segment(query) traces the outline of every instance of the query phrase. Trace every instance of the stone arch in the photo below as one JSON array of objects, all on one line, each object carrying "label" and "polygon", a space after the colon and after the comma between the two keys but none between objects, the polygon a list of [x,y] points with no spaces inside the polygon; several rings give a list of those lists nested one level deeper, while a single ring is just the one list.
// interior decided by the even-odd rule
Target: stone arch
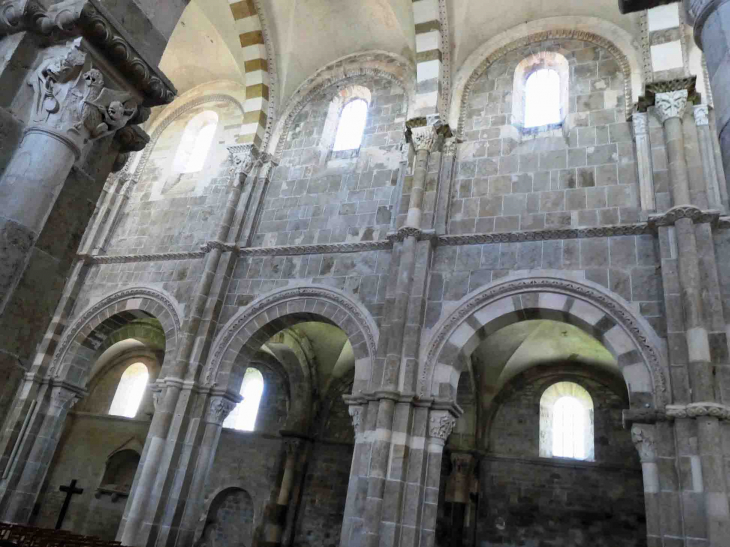
[{"label": "stone arch", "polygon": [[630,305],[617,295],[590,281],[566,279],[564,272],[546,273],[539,277],[522,275],[505,278],[474,291],[463,298],[452,312],[437,323],[422,355],[422,368],[419,383],[419,395],[453,398],[464,361],[461,356],[469,354],[487,336],[506,326],[525,319],[545,319],[569,323],[595,337],[614,355],[628,388],[630,401],[632,407],[652,407],[662,409],[669,401],[670,395],[664,369],[666,361],[659,338],[647,322],[631,310]]},{"label": "stone arch", "polygon": [[[211,527],[218,528],[220,523],[225,528],[249,524],[242,529],[230,530],[239,541],[246,539],[247,543],[241,543],[237,545],[251,545],[254,534],[254,524],[256,520],[256,515],[253,496],[249,489],[240,484],[229,484],[213,492],[206,501],[200,522],[195,534],[195,545],[207,545],[206,538]],[[225,520],[221,523],[215,521],[213,513],[217,514],[229,497],[236,495],[242,496],[243,506],[238,508],[250,513],[250,520],[240,521],[240,514],[235,516],[239,518]],[[233,542],[225,541],[226,546]]]},{"label": "stone arch", "polygon": [[[165,334],[165,356],[161,372],[174,361],[181,329],[181,310],[174,298],[163,290],[144,287],[134,287],[115,292],[103,298],[80,313],[69,322],[69,326],[63,334],[50,365],[49,374],[81,387],[86,383],[94,358],[98,357],[105,346],[106,339],[118,330],[138,318],[155,317],[159,322]],[[87,366],[79,366],[80,362],[85,362]]]},{"label": "stone arch", "polygon": [[304,106],[311,102],[316,95],[331,86],[344,83],[343,87],[355,76],[370,75],[390,80],[402,87],[406,94],[409,113],[413,110],[415,103],[415,70],[411,62],[401,56],[383,51],[371,51],[346,56],[337,60],[318,70],[297,88],[282,111],[269,142],[268,152],[276,158],[280,158],[286,137],[294,120]]},{"label": "stone arch", "polygon": [[449,121],[451,128],[458,136],[462,135],[468,103],[472,89],[476,82],[493,62],[512,51],[529,44],[556,39],[573,39],[588,42],[604,48],[610,52],[619,64],[624,77],[624,94],[626,117],[631,116],[633,101],[643,94],[644,80],[641,59],[635,48],[630,34],[612,23],[595,17],[577,16],[564,16],[547,18],[528,22],[512,28],[490,39],[469,56],[457,74],[454,82]]},{"label": "stone arch", "polygon": [[355,381],[354,390],[364,390],[370,385],[372,368],[371,361],[375,356],[378,340],[378,329],[373,318],[364,306],[346,293],[335,288],[318,285],[303,285],[279,289],[258,298],[237,313],[221,330],[212,347],[211,356],[204,373],[204,382],[208,385],[215,383],[233,389],[229,384],[234,365],[240,354],[244,354],[248,360],[254,360],[255,352],[275,334],[302,321],[324,321],[339,327],[347,334],[355,355]]}]

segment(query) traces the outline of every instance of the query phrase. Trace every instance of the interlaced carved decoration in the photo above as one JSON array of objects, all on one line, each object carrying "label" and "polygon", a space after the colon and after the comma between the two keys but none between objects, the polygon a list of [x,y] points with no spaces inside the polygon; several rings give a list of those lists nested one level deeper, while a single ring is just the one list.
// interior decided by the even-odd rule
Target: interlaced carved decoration
[{"label": "interlaced carved decoration", "polygon": [[720,211],[710,210],[704,211],[694,206],[688,205],[678,205],[661,214],[650,215],[649,219],[649,223],[651,227],[671,226],[681,219],[689,219],[698,224],[703,223],[716,223],[720,215]]},{"label": "interlaced carved decoration", "polygon": [[699,402],[686,405],[667,405],[666,410],[667,417],[672,419],[681,418],[714,417],[724,421],[730,421],[730,407],[722,404],[711,402]]}]

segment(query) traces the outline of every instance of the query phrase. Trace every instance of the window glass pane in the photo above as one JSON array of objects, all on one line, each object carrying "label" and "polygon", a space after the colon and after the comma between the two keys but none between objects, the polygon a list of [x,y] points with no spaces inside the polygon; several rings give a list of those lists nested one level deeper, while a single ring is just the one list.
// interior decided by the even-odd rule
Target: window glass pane
[{"label": "window glass pane", "polygon": [[343,110],[340,119],[335,140],[334,151],[357,149],[360,145],[367,118],[367,110],[368,106],[365,100],[358,99],[348,103]]},{"label": "window glass pane", "polygon": [[111,405],[109,411],[110,415],[122,416],[131,418],[135,417],[139,406],[143,397],[145,389],[147,385],[149,376],[147,368],[143,363],[135,363],[126,369],[121,378]]},{"label": "window glass pane", "polygon": [[565,396],[557,400],[553,408],[553,456],[580,459],[585,459],[585,410],[582,404],[575,397]]},{"label": "window glass pane", "polygon": [[244,400],[240,402],[229,415],[223,423],[223,427],[245,431],[254,431],[257,416],[261,398],[264,390],[264,381],[261,372],[255,368],[249,367],[245,373],[240,392]]},{"label": "window glass pane", "polygon": [[527,80],[525,88],[525,127],[538,127],[546,125],[560,123],[561,119],[560,106],[560,77],[556,71],[548,69],[540,69],[530,75]]},{"label": "window glass pane", "polygon": [[216,113],[211,111],[205,111],[195,116],[187,125],[183,133],[173,164],[173,170],[177,173],[194,173],[202,170],[213,143],[218,124],[218,117]]}]

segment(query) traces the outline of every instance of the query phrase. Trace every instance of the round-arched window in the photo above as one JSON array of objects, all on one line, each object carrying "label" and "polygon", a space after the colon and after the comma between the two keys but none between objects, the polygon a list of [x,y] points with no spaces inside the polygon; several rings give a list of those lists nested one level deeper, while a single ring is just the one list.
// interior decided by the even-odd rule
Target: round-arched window
[{"label": "round-arched window", "polygon": [[259,370],[250,366],[245,372],[240,392],[243,399],[227,417],[222,426],[224,428],[235,429],[243,431],[254,431],[259,408],[264,389],[264,381],[263,376]]},{"label": "round-arched window", "polygon": [[342,111],[338,125],[333,151],[350,150],[359,148],[361,143],[367,119],[368,103],[362,99],[355,99],[346,104]]},{"label": "round-arched window", "polygon": [[556,70],[542,68],[535,71],[528,77],[525,86],[525,106],[524,127],[529,128],[561,123],[561,108],[560,77]]},{"label": "round-arched window", "polygon": [[218,124],[218,115],[212,111],[206,111],[198,114],[189,121],[185,128],[173,162],[173,171],[182,174],[199,172],[203,169],[215,136]]},{"label": "round-arched window", "polygon": [[147,367],[140,361],[129,366],[122,375],[109,410],[110,415],[120,416],[134,418],[141,402],[148,382],[149,374]]},{"label": "round-arched window", "polygon": [[594,460],[594,432],[593,401],[588,391],[578,384],[571,382],[557,382],[544,391],[540,401],[540,456],[570,458],[580,460]]}]

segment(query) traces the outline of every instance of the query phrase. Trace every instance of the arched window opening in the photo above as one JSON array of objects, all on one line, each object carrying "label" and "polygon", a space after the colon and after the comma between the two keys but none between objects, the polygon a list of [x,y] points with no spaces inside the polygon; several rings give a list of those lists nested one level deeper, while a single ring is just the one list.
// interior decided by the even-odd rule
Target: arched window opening
[{"label": "arched window opening", "polygon": [[199,172],[203,169],[215,136],[218,124],[218,115],[212,111],[205,111],[195,116],[187,125],[184,131],[174,160],[173,167],[174,172],[183,174]]},{"label": "arched window opening", "polygon": [[527,79],[525,86],[525,128],[531,128],[561,123],[561,106],[560,77],[556,71],[551,69],[539,69],[531,74]]},{"label": "arched window opening", "polygon": [[362,99],[355,99],[346,104],[341,114],[335,139],[333,151],[350,150],[359,148],[361,143],[364,130],[366,125],[368,105],[366,101]]},{"label": "arched window opening", "polygon": [[594,454],[593,401],[589,393],[581,386],[572,382],[559,382],[549,387],[543,394],[540,403],[540,456],[570,458],[580,460],[594,460]]},{"label": "arched window opening", "polygon": [[243,399],[234,409],[225,420],[222,427],[244,431],[254,431],[257,416],[264,389],[264,380],[260,371],[250,366],[245,372],[240,392]]},{"label": "arched window opening", "polygon": [[143,363],[139,362],[129,366],[122,375],[109,410],[109,415],[121,416],[130,418],[134,418],[141,402],[148,382],[149,373],[147,368]]}]

